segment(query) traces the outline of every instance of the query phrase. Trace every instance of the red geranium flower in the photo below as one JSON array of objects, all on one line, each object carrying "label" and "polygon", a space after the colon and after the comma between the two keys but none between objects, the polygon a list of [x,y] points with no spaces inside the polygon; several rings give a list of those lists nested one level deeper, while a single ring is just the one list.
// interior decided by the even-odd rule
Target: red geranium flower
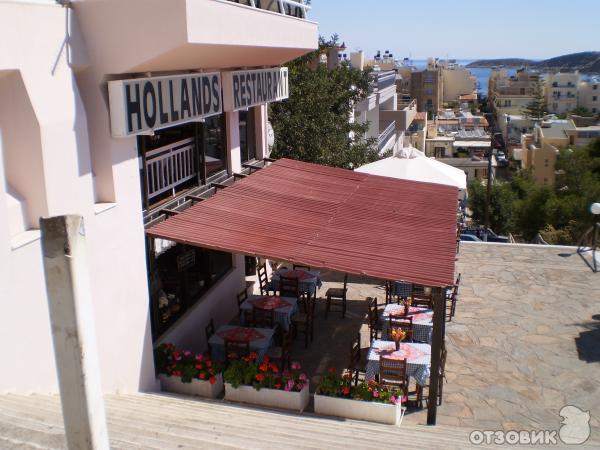
[{"label": "red geranium flower", "polygon": [[330,367],[328,370],[329,373],[335,373],[336,371],[337,370],[333,367]]},{"label": "red geranium flower", "polygon": [[200,370],[204,368],[205,367],[201,364],[196,364],[196,369]]},{"label": "red geranium flower", "polygon": [[266,363],[264,363],[259,366],[259,370],[262,372],[266,372],[268,369],[268,364]]},{"label": "red geranium flower", "polygon": [[350,388],[346,386],[342,387],[341,391],[343,395],[348,395],[350,392]]},{"label": "red geranium flower", "polygon": [[209,379],[210,384],[213,385],[216,383],[216,378],[213,376],[212,375]]},{"label": "red geranium flower", "polygon": [[251,352],[248,356],[249,360],[256,360],[258,358],[258,354],[255,352]]},{"label": "red geranium flower", "polygon": [[265,379],[265,375],[260,373],[255,376],[255,379],[260,382],[264,380]]},{"label": "red geranium flower", "polygon": [[279,389],[281,388],[281,384],[279,383],[278,383],[274,385],[275,389]]},{"label": "red geranium flower", "polygon": [[269,363],[270,361],[268,354],[267,356],[266,354],[263,358],[263,363]]},{"label": "red geranium flower", "polygon": [[275,373],[278,373],[279,371],[279,369],[277,365],[273,363],[271,363],[270,366],[271,370]]},{"label": "red geranium flower", "polygon": [[202,371],[199,375],[199,378],[204,380],[206,378],[206,374],[203,372]]}]

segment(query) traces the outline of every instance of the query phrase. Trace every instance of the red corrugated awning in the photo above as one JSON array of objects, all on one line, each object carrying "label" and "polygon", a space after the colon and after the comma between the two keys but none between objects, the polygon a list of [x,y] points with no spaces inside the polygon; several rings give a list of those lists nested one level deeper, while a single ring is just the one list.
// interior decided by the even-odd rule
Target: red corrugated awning
[{"label": "red corrugated awning", "polygon": [[445,287],[454,283],[457,189],[449,186],[394,179],[285,159],[280,159],[271,165],[217,193],[212,197],[148,229],[147,235],[190,245],[296,263],[382,279],[401,280],[431,286]]}]

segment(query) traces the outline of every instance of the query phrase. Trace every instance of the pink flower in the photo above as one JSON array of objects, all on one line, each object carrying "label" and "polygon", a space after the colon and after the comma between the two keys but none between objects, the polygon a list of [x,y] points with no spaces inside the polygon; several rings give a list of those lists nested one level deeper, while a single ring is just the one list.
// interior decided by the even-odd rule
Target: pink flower
[{"label": "pink flower", "polygon": [[191,356],[191,352],[186,350],[185,352],[184,350],[184,356],[187,357]]},{"label": "pink flower", "polygon": [[396,404],[397,398],[395,396],[391,396],[390,398],[390,402],[393,404]]},{"label": "pink flower", "polygon": [[290,389],[285,389],[287,390],[291,390],[294,386],[294,380],[290,379],[291,380],[288,380],[286,387]]},{"label": "pink flower", "polygon": [[285,389],[284,387],[285,391],[289,391],[287,392],[291,391],[291,386],[290,388],[289,384],[286,384]]},{"label": "pink flower", "polygon": [[378,398],[379,396],[379,392],[376,390],[373,391],[373,396],[374,398]]},{"label": "pink flower", "polygon": [[303,373],[299,375],[299,380],[304,382],[305,380],[306,382],[307,378],[306,374]]},{"label": "pink flower", "polygon": [[203,361],[204,359],[204,355],[202,354],[197,354],[195,357],[196,360],[199,361]]},{"label": "pink flower", "polygon": [[301,366],[299,362],[292,362],[291,365],[291,369],[293,370],[297,370],[301,369]]},{"label": "pink flower", "polygon": [[181,353],[179,351],[175,351],[174,353],[173,351],[173,358],[177,361],[181,360]]}]

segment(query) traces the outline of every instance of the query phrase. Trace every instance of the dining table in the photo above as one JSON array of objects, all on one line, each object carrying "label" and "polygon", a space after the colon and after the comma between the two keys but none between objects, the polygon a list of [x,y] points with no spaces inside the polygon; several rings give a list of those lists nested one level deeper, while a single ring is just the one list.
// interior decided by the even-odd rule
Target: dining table
[{"label": "dining table", "polygon": [[288,331],[291,325],[291,318],[298,310],[298,299],[291,297],[285,297],[266,295],[252,295],[240,305],[241,313],[241,324],[244,325],[248,322],[251,317],[253,308],[258,307],[264,309],[270,309],[274,310],[274,321],[281,326],[283,330]]},{"label": "dining table", "polygon": [[400,342],[398,351],[394,341],[374,340],[372,343],[367,356],[366,373],[367,380],[374,380],[379,373],[379,362],[381,356],[392,359],[399,360],[406,359],[408,376],[413,378],[421,386],[425,386],[430,375],[431,357],[431,345],[420,343],[410,343]]},{"label": "dining table", "polygon": [[287,278],[297,279],[298,281],[300,293],[306,293],[314,296],[322,284],[320,277],[320,271],[315,270],[295,269],[281,268],[273,273],[271,281],[271,286],[272,290],[277,291],[279,290],[279,280],[282,275]]},{"label": "dining table", "polygon": [[387,304],[380,315],[380,321],[382,332],[382,337],[387,337],[389,332],[389,317],[406,318],[412,318],[413,328],[412,337],[413,341],[431,344],[433,325],[433,310],[425,307],[418,307],[410,306],[407,314],[405,314],[405,309],[404,305],[392,304]]},{"label": "dining table", "polygon": [[216,361],[222,361],[226,360],[225,345],[225,339],[240,341],[248,341],[250,350],[257,353],[259,360],[261,360],[273,343],[275,330],[270,328],[255,328],[236,325],[224,325],[219,327],[215,333],[209,339],[212,359]]}]

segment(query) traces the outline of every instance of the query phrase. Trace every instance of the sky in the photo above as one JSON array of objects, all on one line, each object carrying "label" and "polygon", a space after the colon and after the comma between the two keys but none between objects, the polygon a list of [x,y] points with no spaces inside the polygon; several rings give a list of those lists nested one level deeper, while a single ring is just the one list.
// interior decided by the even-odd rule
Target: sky
[{"label": "sky", "polygon": [[425,59],[430,56],[443,58],[468,59],[513,57],[541,59],[588,50],[600,50],[600,0],[502,0],[496,1],[472,0],[312,0],[312,9],[309,14],[309,19],[318,22],[320,34],[328,38],[336,32],[346,44],[348,52],[363,50],[369,58],[379,51],[391,50],[395,58]]}]

